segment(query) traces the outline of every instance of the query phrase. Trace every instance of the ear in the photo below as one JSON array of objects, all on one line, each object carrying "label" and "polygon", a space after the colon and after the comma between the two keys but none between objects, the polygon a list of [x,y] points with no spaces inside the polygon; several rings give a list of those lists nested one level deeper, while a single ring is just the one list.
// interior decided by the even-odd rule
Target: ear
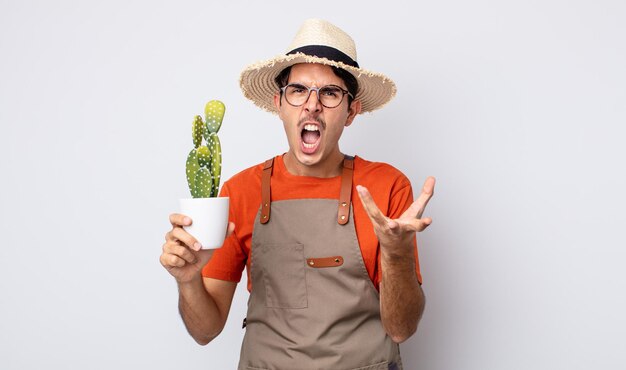
[{"label": "ear", "polygon": [[274,104],[277,110],[280,110],[281,100],[281,96],[279,92],[276,92],[274,95]]},{"label": "ear", "polygon": [[275,107],[278,113],[279,117],[281,117],[281,95],[279,92],[275,93],[275,94],[273,99]]},{"label": "ear", "polygon": [[354,119],[361,111],[361,104],[360,100],[353,100],[351,104],[350,105],[348,112],[348,116],[346,120],[345,127],[347,127],[351,125]]}]

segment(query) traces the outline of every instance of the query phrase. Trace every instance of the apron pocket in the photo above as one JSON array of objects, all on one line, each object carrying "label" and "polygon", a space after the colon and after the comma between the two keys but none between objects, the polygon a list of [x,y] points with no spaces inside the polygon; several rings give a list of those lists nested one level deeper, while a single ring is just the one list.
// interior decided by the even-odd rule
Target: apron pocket
[{"label": "apron pocket", "polygon": [[352,369],[353,370],[396,370],[395,364],[388,364],[390,363],[386,361],[381,363],[366,366]]},{"label": "apron pocket", "polygon": [[262,266],[263,278],[265,286],[266,306],[272,308],[306,308],[308,304],[306,286],[306,279],[305,272],[306,260],[304,256],[304,245],[297,243],[281,244],[264,245],[258,257],[263,260],[257,262]]}]

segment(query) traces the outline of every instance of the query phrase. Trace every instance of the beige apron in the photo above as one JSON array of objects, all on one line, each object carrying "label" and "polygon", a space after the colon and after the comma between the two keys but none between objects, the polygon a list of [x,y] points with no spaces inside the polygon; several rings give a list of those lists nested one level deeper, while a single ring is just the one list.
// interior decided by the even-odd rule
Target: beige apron
[{"label": "beige apron", "polygon": [[245,323],[246,331],[241,350],[239,370],[263,369],[297,370],[314,369],[351,370],[402,370],[398,346],[385,334],[380,317],[379,296],[365,268],[352,219],[350,215],[353,163],[353,158],[345,157],[339,202],[335,199],[302,199],[271,202],[270,188],[273,159],[265,163],[262,181],[262,203],[255,221],[252,238],[250,271],[252,286]]}]

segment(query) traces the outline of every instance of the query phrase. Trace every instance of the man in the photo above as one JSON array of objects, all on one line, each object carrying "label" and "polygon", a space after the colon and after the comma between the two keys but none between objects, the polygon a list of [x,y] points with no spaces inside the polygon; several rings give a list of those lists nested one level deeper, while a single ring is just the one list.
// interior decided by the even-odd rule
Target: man
[{"label": "man", "polygon": [[[172,230],[167,233],[160,262],[176,278],[179,288],[179,309],[188,331],[199,344],[207,344],[220,333],[226,322],[236,285],[246,266],[250,295],[239,369],[402,369],[398,345],[414,333],[424,308],[415,236],[432,222],[430,218],[421,218],[434,189],[434,178],[428,178],[418,198],[414,203],[410,183],[404,175],[391,166],[344,155],[337,144],[345,128],[352,123],[357,114],[374,110],[386,104],[395,94],[395,85],[387,77],[360,68],[357,63],[354,41],[340,29],[325,21],[308,19],[299,31],[287,54],[246,68],[240,82],[245,96],[264,109],[278,114],[283,123],[289,145],[289,152],[239,173],[224,184],[221,194],[231,198],[229,234],[222,248],[215,251],[202,250],[196,240],[181,228],[193,222],[184,215],[171,214]],[[361,201],[351,202],[357,194]]]}]

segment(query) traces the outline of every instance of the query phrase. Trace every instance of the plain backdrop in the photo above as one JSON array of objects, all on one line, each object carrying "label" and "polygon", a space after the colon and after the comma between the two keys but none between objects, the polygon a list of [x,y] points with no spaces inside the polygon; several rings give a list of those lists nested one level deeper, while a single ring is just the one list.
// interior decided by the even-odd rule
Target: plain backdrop
[{"label": "plain backdrop", "polygon": [[288,149],[280,121],[247,101],[238,87],[238,75],[246,65],[284,53],[304,18],[325,18],[350,33],[357,43],[359,63],[368,69],[386,74],[398,83],[398,97],[382,110],[361,116],[343,133],[342,151],[393,164],[410,178],[417,193],[427,175],[437,177],[436,193],[425,213],[435,221],[418,239],[427,308],[417,333],[401,346],[406,369],[447,370],[548,369],[625,369],[626,297],[624,218],[626,93],[626,4],[622,1],[527,0],[328,2],[258,1],[0,1],[0,369],[234,369],[238,359],[247,299],[244,279],[239,286],[225,331],[207,347],[198,346],[188,335],[178,315],[176,283],[158,262],[170,214],[178,209],[178,198],[188,196],[183,163],[191,145],[190,123],[210,99],[220,99],[228,106],[221,132],[225,178]]}]

